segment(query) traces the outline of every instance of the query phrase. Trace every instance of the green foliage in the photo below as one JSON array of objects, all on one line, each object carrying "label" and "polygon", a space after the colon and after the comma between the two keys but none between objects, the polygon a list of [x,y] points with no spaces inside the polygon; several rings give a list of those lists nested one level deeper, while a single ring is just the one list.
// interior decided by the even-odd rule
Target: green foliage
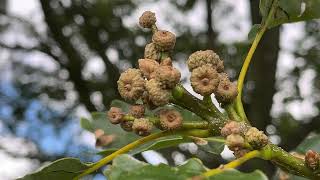
[{"label": "green foliage", "polygon": [[[270,28],[286,23],[296,22],[309,20],[319,18],[320,16],[320,0],[277,0],[277,3],[273,4],[276,6],[274,15],[271,18],[271,20],[269,24],[269,28]],[[262,16],[263,19],[263,23],[265,21],[271,8],[273,0],[260,0],[260,12]]]},{"label": "green foliage", "polygon": [[201,150],[202,150],[215,155],[221,155],[219,154],[223,151],[225,144],[225,140],[221,137],[210,137],[206,138],[200,138],[207,142],[205,144],[201,144],[197,143],[197,144]]},{"label": "green foliage", "polygon": [[80,160],[73,158],[64,158],[53,162],[44,167],[38,171],[32,174],[26,175],[25,177],[18,179],[21,180],[55,180],[59,179],[64,180],[71,179],[82,173],[82,172],[90,166],[90,164],[85,164],[80,161]]},{"label": "green foliage", "polygon": [[212,180],[235,180],[233,179],[242,180],[268,180],[267,176],[262,172],[258,170],[253,171],[255,172],[247,173],[243,173],[239,171],[235,170],[228,170],[220,174],[214,175],[216,176],[211,176],[211,177],[207,179]]},{"label": "green foliage", "polygon": [[[194,158],[190,159],[182,165],[175,167],[171,167],[165,164],[161,164],[156,166],[144,163],[137,160],[128,155],[122,155],[113,160],[113,164],[103,173],[111,180],[118,180],[122,179],[131,180],[164,180],[162,179],[171,180],[185,180],[194,176],[199,175],[207,170],[207,169],[199,160]],[[244,173],[234,170],[230,171],[227,171],[223,173],[209,178],[210,180],[223,179],[227,180],[229,179],[233,179],[236,177],[240,180],[263,180],[267,179],[263,173],[259,171],[255,171],[251,173]]]},{"label": "green foliage", "polygon": [[[192,142],[192,139],[185,137],[177,135],[173,135],[175,136],[169,136],[157,139],[158,140],[151,141],[145,144],[140,147],[133,150],[128,153],[132,155],[138,154],[145,151],[152,150],[158,150],[170,147],[176,146],[182,143]],[[107,149],[97,153],[100,155],[101,155],[105,156],[110,154],[119,149]]]},{"label": "green foliage", "polygon": [[317,152],[320,152],[320,134],[313,134],[309,135],[296,149],[296,152],[304,154],[305,153],[309,150],[313,150]]}]

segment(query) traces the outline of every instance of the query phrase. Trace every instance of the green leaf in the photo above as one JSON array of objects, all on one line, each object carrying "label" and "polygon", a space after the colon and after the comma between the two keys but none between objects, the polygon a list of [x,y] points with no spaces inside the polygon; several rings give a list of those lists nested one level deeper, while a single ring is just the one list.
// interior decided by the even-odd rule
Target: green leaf
[{"label": "green leaf", "polygon": [[[142,180],[140,179],[147,180],[185,180],[201,174],[207,171],[207,169],[202,163],[199,159],[192,158],[187,161],[182,165],[174,167],[162,164],[156,166],[144,163],[137,160],[128,155],[121,155],[114,160],[111,166],[110,165],[104,173],[110,180]],[[251,173],[243,173],[239,171],[235,170],[229,170],[219,174],[206,179],[211,180],[232,180],[236,179],[239,180],[266,180],[268,179],[261,171],[257,170]]]},{"label": "green leaf", "polygon": [[[309,20],[313,19],[320,18],[320,0],[278,0],[276,4],[274,5],[276,6],[274,15],[273,15],[269,25],[269,28],[286,23],[296,22]],[[263,21],[262,22],[264,23],[266,19],[271,8],[272,0],[260,0],[260,12],[262,16]]]},{"label": "green leaf", "polygon": [[118,150],[120,149],[117,148],[107,148],[109,149],[105,149],[96,153],[97,154],[103,156],[107,156],[113,153]]},{"label": "green leaf", "polygon": [[94,128],[89,120],[85,118],[81,118],[80,121],[80,126],[84,129],[89,130],[87,131],[93,132],[94,130]]},{"label": "green leaf", "polygon": [[265,21],[267,17],[269,12],[272,5],[272,0],[260,0],[259,7],[262,18],[262,22],[264,22]]},{"label": "green leaf", "polygon": [[170,147],[177,146],[182,143],[183,143],[193,142],[193,140],[189,138],[177,135],[175,135],[173,136],[163,137],[159,139],[152,141],[151,142],[144,145],[139,148],[135,149],[129,153],[133,155],[146,151],[151,150],[158,150]]},{"label": "green leaf", "polygon": [[109,180],[115,180],[119,179],[120,175],[123,174],[127,174],[132,171],[134,171],[147,165],[146,163],[139,161],[135,159],[129,155],[125,154],[119,156],[112,161],[112,165],[109,167],[104,171],[104,175],[108,177]]},{"label": "green leaf", "polygon": [[256,36],[256,35],[259,31],[261,27],[261,24],[254,24],[251,29],[249,33],[248,34],[248,42],[251,43],[253,42]]},{"label": "green leaf", "polygon": [[309,135],[298,147],[297,145],[296,152],[304,154],[309,150],[313,150],[319,152],[320,152],[320,134],[313,134]]},{"label": "green leaf", "polygon": [[[194,142],[193,141],[192,139],[176,135],[172,136],[169,136],[160,138],[149,142],[145,144],[138,148],[134,149],[128,153],[132,155],[138,154],[145,151],[152,150],[158,150],[170,147],[177,146],[182,143]],[[114,152],[119,149],[114,149],[110,148],[99,152],[97,154],[101,155],[106,156]]]},{"label": "green leaf", "polygon": [[86,164],[82,163],[79,159],[71,158],[64,158],[53,162],[52,163],[47,165],[38,171],[34,173],[27,175],[22,178],[18,179],[21,180],[47,180],[68,179],[72,179],[78,175],[90,166],[92,164]]},{"label": "green leaf", "polygon": [[203,165],[200,160],[196,159],[191,159],[181,166],[173,167],[167,166],[169,165],[162,164],[155,166],[148,164],[143,163],[136,160],[128,155],[121,155],[114,160],[112,164],[104,173],[110,180],[124,180],[122,179],[131,180],[165,180],[184,180],[188,178],[193,176],[198,175],[206,170],[206,169]]},{"label": "green leaf", "polygon": [[198,145],[200,149],[204,151],[212,154],[219,155],[223,150],[225,145],[225,141],[224,138],[220,137],[209,137],[207,138],[201,138],[199,139],[206,141],[203,143],[197,143],[197,141],[195,141],[197,145]]},{"label": "green leaf", "polygon": [[227,170],[223,172],[223,173],[212,176],[207,179],[212,180],[235,180],[233,179],[242,180],[268,180],[267,176],[262,172],[260,170],[256,170],[250,173],[245,173],[235,170]]}]

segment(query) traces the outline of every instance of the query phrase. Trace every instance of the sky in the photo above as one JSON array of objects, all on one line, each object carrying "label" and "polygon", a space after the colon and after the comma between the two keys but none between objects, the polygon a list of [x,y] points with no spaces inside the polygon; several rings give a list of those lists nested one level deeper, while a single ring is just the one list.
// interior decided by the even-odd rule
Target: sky
[{"label": "sky", "polygon": [[[252,24],[247,20],[251,17],[248,13],[249,4],[247,0],[224,0],[216,6],[221,6],[230,5],[234,7],[234,11],[225,17],[224,21],[220,21],[214,26],[221,32],[219,35],[219,40],[226,43],[231,43],[245,40]],[[278,80],[286,76],[297,64],[291,53],[295,48],[295,42],[303,38],[303,23],[285,24],[281,30],[281,37],[280,41],[281,49],[279,56],[277,75]],[[189,26],[194,33],[206,28],[204,6],[205,1],[198,1],[194,9],[185,15],[177,13],[174,17],[158,18],[159,27],[178,33],[169,21],[184,22]],[[43,33],[46,28],[40,6],[38,0],[9,0],[9,6],[8,10],[10,14],[22,17],[30,21],[35,24],[39,33]],[[12,157],[4,151],[0,151],[0,179],[5,180],[9,180],[23,175],[39,166],[36,162],[28,159]],[[283,106],[282,99],[286,97],[287,91],[285,87],[274,96],[274,103],[271,114],[276,117],[281,111],[290,111],[297,120],[310,116],[311,117],[318,113],[313,106],[313,100],[307,98],[301,102],[293,102],[287,106]],[[155,11],[158,17],[166,17],[172,11],[177,11],[170,5],[168,0],[164,0],[156,3],[151,3],[145,2],[129,16],[124,18],[124,24],[129,27],[133,28],[136,24],[138,18],[143,11],[148,10]],[[45,69],[49,72],[54,70],[59,67],[49,58],[45,57],[41,54],[32,54],[32,56],[28,56],[23,59],[24,63],[31,64]],[[299,86],[303,95],[308,98],[312,92],[312,88],[309,82],[313,80],[315,73],[310,70],[303,74],[299,81]],[[22,31],[17,27],[15,33],[9,34],[5,37],[5,41],[9,43],[22,42],[28,45],[32,45],[33,41],[29,38],[16,32]],[[87,72],[101,73],[105,70],[101,64],[101,59],[93,57],[87,64],[85,70]],[[0,142],[4,144],[13,144],[7,149],[14,150],[24,144],[21,138],[6,136],[0,136]],[[61,137],[52,137],[48,139],[44,139],[44,146],[50,149],[55,148],[55,151],[59,151],[59,141]],[[143,154],[151,163],[156,164],[160,162],[167,162],[160,155],[153,152],[147,152]],[[84,132],[80,134],[82,144],[90,146],[94,146],[94,139],[93,135]],[[78,107],[76,111],[78,117],[84,116],[88,117],[89,113],[82,107]],[[111,50],[106,53],[114,63],[117,63],[117,53]],[[77,133],[80,129],[76,119],[69,126]],[[182,72],[183,77],[189,76],[189,73],[185,67],[178,66]],[[230,158],[230,152],[226,148],[222,155],[226,158]],[[183,162],[183,157],[178,153],[176,163]],[[0,65],[7,65],[10,69],[9,62],[0,62]],[[278,140],[275,136],[270,139],[276,143]],[[192,92],[191,85],[186,85],[187,89]],[[95,95],[94,99],[99,102],[99,95]],[[34,102],[34,108],[40,105]],[[60,136],[66,136],[71,135],[68,133]],[[8,73],[7,79],[10,79],[10,73]],[[157,159],[149,157],[159,156]],[[238,26],[231,26],[236,23]],[[49,127],[45,131],[50,131]],[[69,4],[69,1],[64,2]],[[190,145],[191,150],[193,145]],[[218,11],[216,13],[222,13]]]}]

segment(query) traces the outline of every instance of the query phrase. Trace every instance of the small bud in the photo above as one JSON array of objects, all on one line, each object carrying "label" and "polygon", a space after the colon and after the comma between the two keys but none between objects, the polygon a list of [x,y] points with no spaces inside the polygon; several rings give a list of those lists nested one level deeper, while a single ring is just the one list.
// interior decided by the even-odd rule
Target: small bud
[{"label": "small bud", "polygon": [[175,68],[171,66],[160,66],[155,72],[155,76],[156,80],[157,80],[162,84],[160,85],[164,85],[164,88],[172,88],[179,82],[181,77],[181,73]]},{"label": "small bud", "polygon": [[249,144],[255,149],[260,149],[266,145],[268,144],[268,138],[264,133],[263,131],[259,131],[257,128],[253,127],[252,127],[245,133],[245,137]]},{"label": "small bud", "polygon": [[148,93],[149,101],[150,99],[152,103],[157,106],[161,106],[166,104],[169,103],[170,94],[171,92],[167,90],[161,88],[161,83],[154,79],[152,79],[146,82],[146,88]]},{"label": "small bud", "polygon": [[96,139],[102,136],[103,134],[104,136],[104,131],[102,129],[98,129],[94,131],[94,134]]},{"label": "small bud", "polygon": [[234,151],[237,150],[241,149],[244,145],[244,139],[241,135],[237,134],[232,134],[228,136],[227,136],[226,140],[226,144],[229,148],[229,149]]},{"label": "small bud", "polygon": [[229,135],[233,134],[237,134],[244,135],[244,132],[247,131],[247,126],[243,123],[238,122],[234,121],[229,121],[231,122],[226,123],[224,127],[221,130],[221,135],[225,137],[227,137]]},{"label": "small bud", "polygon": [[[194,69],[204,65],[210,64],[215,68],[217,69],[217,67],[216,67],[219,62],[220,61],[221,61],[219,57],[214,51],[210,50],[207,50],[203,51],[197,51],[190,55],[187,61],[187,64],[190,71],[191,71]],[[219,68],[221,68],[220,66]]]},{"label": "small bud", "polygon": [[121,128],[126,131],[131,132],[132,131],[133,121],[122,121],[120,124]]},{"label": "small bud", "polygon": [[97,147],[104,146],[105,146],[111,143],[115,138],[115,136],[113,135],[105,135],[103,130],[101,129],[97,129],[97,131],[96,129],[94,133],[95,135],[96,141],[96,145]]},{"label": "small bud", "polygon": [[152,41],[156,46],[156,48],[160,51],[168,51],[173,50],[174,46],[175,46],[176,38],[174,34],[168,31],[160,30],[156,32],[155,32],[152,37]]},{"label": "small bud", "polygon": [[121,109],[116,107],[111,107],[107,114],[107,116],[109,120],[112,124],[119,124],[121,121],[123,117],[123,113]]},{"label": "small bud", "polygon": [[144,118],[139,118],[141,119],[135,119],[133,123],[132,128],[133,131],[140,136],[146,136],[150,134],[153,127],[153,125],[149,120]]},{"label": "small bud", "polygon": [[144,54],[144,58],[149,59],[157,60],[161,57],[158,56],[160,56],[160,52],[156,49],[156,45],[154,43],[150,43],[146,45],[145,48]]},{"label": "small bud", "polygon": [[168,110],[161,110],[159,114],[160,118],[160,123],[161,127],[165,130],[172,130],[180,128],[182,125],[182,118],[181,114],[177,111],[176,110],[172,110],[166,109]]},{"label": "small bud", "polygon": [[159,68],[159,63],[157,61],[150,59],[140,59],[138,60],[139,68],[142,72],[144,76],[148,79],[151,79],[151,75],[153,74],[155,70]]},{"label": "small bud", "polygon": [[130,107],[130,111],[129,114],[130,114],[136,118],[142,118],[144,116],[145,110],[144,106],[142,105],[133,105]]},{"label": "small bud", "polygon": [[204,96],[205,95],[209,95],[213,93],[218,85],[219,81],[218,74],[216,70],[209,65],[204,65],[202,66],[201,66],[192,70],[191,76],[190,79],[192,88],[193,86],[194,91]]},{"label": "small bud", "polygon": [[320,157],[318,153],[312,150],[308,150],[305,155],[305,162],[306,166],[312,170],[315,170],[319,168]]},{"label": "small bud", "polygon": [[96,144],[95,144],[97,147],[106,146],[113,142],[115,139],[115,135],[104,135],[100,136],[100,137],[96,139]]},{"label": "small bud", "polygon": [[162,60],[161,61],[160,65],[163,66],[172,66],[172,61],[170,57],[168,57]]},{"label": "small bud", "polygon": [[231,102],[237,97],[238,93],[237,87],[236,83],[233,83],[229,81],[220,81],[215,93],[215,96],[217,100],[221,103],[229,103]]},{"label": "small bud", "polygon": [[154,13],[150,11],[146,11],[140,16],[139,21],[139,23],[141,27],[146,28],[151,28],[153,24],[154,25],[156,22],[156,20],[155,13]]},{"label": "small bud", "polygon": [[144,83],[145,85],[145,81],[140,70],[136,69],[129,69],[127,70],[121,74],[119,80],[117,81],[119,94],[126,100],[137,100],[141,97],[143,93],[145,88]]}]

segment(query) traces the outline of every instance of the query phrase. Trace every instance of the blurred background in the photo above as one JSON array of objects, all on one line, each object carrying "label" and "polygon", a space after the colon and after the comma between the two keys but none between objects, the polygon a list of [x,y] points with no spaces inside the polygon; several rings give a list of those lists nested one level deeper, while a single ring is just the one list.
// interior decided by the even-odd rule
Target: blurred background
[{"label": "blurred background", "polygon": [[[5,180],[20,177],[55,159],[68,156],[78,157],[87,161],[93,161],[97,159],[88,153],[94,150],[95,139],[93,135],[80,129],[79,117],[88,117],[92,111],[105,111],[113,99],[120,98],[116,90],[116,81],[123,70],[136,65],[139,58],[143,57],[144,45],[150,41],[151,33],[138,27],[138,18],[146,9],[156,12],[158,28],[173,31],[178,37],[173,57],[175,66],[181,70],[186,87],[190,90],[189,75],[185,63],[188,56],[196,50],[212,49],[224,59],[227,71],[234,80],[238,75],[242,62],[249,48],[247,35],[252,25],[260,22],[258,0],[165,0],[159,1],[125,0],[0,0],[0,162],[0,179]],[[290,152],[311,132],[320,131],[319,107],[320,103],[320,33],[320,20],[284,25],[267,32],[255,53],[246,84],[244,98],[247,114],[255,126],[267,133],[272,141]],[[196,147],[190,144],[161,151],[161,156],[150,151],[149,156],[156,156],[162,159],[152,163],[166,162],[173,165],[181,163],[187,158],[198,155],[208,167],[216,167],[231,157],[226,149],[222,154],[223,158],[210,156],[203,152],[199,152]],[[276,169],[272,164],[257,160],[249,162],[241,169],[245,171],[260,168],[271,177]],[[148,155],[144,154],[140,159],[148,159]],[[102,175],[97,174],[94,179],[101,179]]]}]

